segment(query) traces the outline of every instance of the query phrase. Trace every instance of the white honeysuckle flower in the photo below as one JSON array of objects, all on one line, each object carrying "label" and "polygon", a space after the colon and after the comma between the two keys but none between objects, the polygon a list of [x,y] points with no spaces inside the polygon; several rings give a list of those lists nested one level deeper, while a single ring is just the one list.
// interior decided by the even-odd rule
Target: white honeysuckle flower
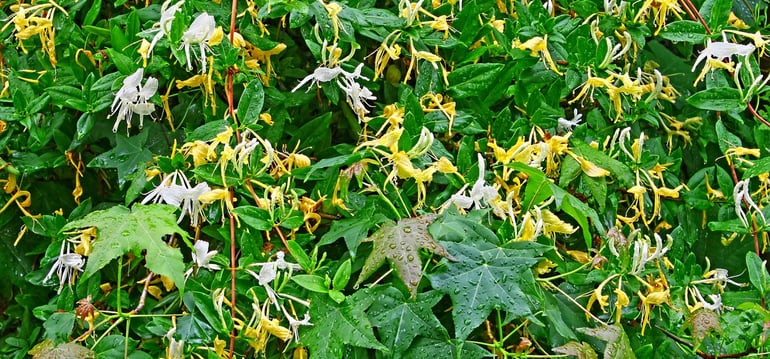
[{"label": "white honeysuckle flower", "polygon": [[198,47],[199,52],[195,53],[195,57],[201,64],[201,73],[207,73],[207,57],[206,52],[211,50],[208,45],[208,42],[214,34],[216,30],[216,23],[214,17],[204,12],[196,17],[188,29],[183,33],[182,40],[182,44],[180,48],[184,48],[187,62],[187,67],[188,71],[192,71],[192,63],[190,53],[190,48],[194,46]]},{"label": "white honeysuckle flower", "polygon": [[299,84],[292,89],[292,92],[295,92],[309,82],[311,83],[306,92],[310,91],[310,90],[314,85],[318,85],[322,82],[329,82],[344,72],[343,68],[337,67],[330,68],[322,66],[315,69],[313,73],[307,76],[301,80]]},{"label": "white honeysuckle flower", "polygon": [[284,260],[285,254],[282,250],[276,253],[276,259],[271,262],[249,264],[249,266],[261,266],[259,274],[257,274],[249,269],[245,271],[257,279],[259,284],[264,287],[270,300],[273,302],[277,309],[280,308],[277,299],[277,294],[269,284],[276,279],[279,270],[289,270],[289,272],[300,269],[302,268],[297,264],[287,262]]},{"label": "white honeysuckle flower", "polygon": [[698,280],[691,282],[694,284],[712,284],[719,288],[721,292],[725,288],[727,284],[730,284],[741,287],[744,287],[748,284],[742,283],[737,283],[731,279],[737,276],[730,277],[727,269],[720,268],[716,268],[704,274],[704,279]]},{"label": "white honeysuckle flower", "polygon": [[194,251],[192,254],[192,258],[196,265],[200,268],[204,268],[212,270],[220,270],[221,266],[210,262],[213,257],[219,252],[217,251],[209,251],[209,242],[201,240],[198,240],[194,245]]},{"label": "white honeysuckle flower", "polygon": [[367,101],[372,101],[377,99],[370,90],[356,81],[358,79],[368,80],[368,78],[360,74],[365,64],[361,63],[351,72],[346,71],[338,65],[330,68],[323,65],[315,69],[313,73],[302,79],[291,91],[294,92],[306,85],[309,81],[308,92],[314,86],[331,81],[336,79],[338,87],[345,92],[347,102],[360,120],[364,119],[365,115],[369,113],[367,106],[370,106]]},{"label": "white honeysuckle flower", "polygon": [[165,336],[165,338],[169,340],[169,345],[166,351],[167,359],[184,359],[184,340],[177,340],[173,337],[176,331],[176,327],[174,327],[169,330]]},{"label": "white honeysuckle flower", "polygon": [[60,294],[65,284],[70,285],[73,277],[73,272],[76,270],[82,272],[85,264],[85,259],[82,255],[75,253],[71,253],[69,241],[63,241],[62,246],[60,250],[60,254],[48,274],[44,277],[43,282],[46,282],[51,279],[55,272],[59,280],[59,286],[57,294]]},{"label": "white honeysuckle flower", "polygon": [[742,56],[748,56],[755,50],[755,46],[751,44],[746,45],[733,43],[725,41],[721,42],[712,42],[709,40],[706,48],[701,52],[693,66],[691,71],[695,71],[698,65],[704,60],[710,58],[718,60],[721,60],[725,58],[732,58],[733,55]]},{"label": "white honeysuckle flower", "polygon": [[361,75],[364,64],[360,63],[353,72],[347,72],[338,65],[330,68],[323,65],[315,69],[313,73],[303,78],[296,87],[291,90],[295,92],[309,82],[310,82],[307,92],[315,85],[319,85],[323,82],[329,82],[338,78],[338,76],[343,75],[349,82],[359,78],[366,80],[369,79]]},{"label": "white honeysuckle flower", "polygon": [[161,7],[161,16],[159,22],[152,27],[154,28],[148,31],[150,33],[157,32],[151,42],[147,53],[148,57],[152,53],[153,49],[157,43],[162,37],[170,35],[172,24],[177,12],[181,12],[181,8],[184,3],[184,0],[182,0],[175,4],[170,6],[171,0],[166,0]]},{"label": "white honeysuckle flower", "polygon": [[140,122],[139,127],[142,128],[144,116],[151,115],[155,108],[153,103],[148,102],[151,97],[157,92],[158,84],[157,79],[150,77],[146,80],[144,85],[142,85],[143,74],[144,68],[139,68],[138,70],[124,79],[123,85],[116,94],[111,107],[111,112],[108,118],[117,113],[117,117],[113,127],[113,132],[116,132],[121,122],[125,120],[127,124],[127,130],[131,128],[131,122],[133,113],[139,114],[140,118]]},{"label": "white honeysuckle flower", "polygon": [[558,122],[557,131],[570,131],[581,122],[583,115],[579,112],[577,108],[573,112],[573,117],[570,121],[565,118],[558,118]]},{"label": "white honeysuckle flower", "polygon": [[282,311],[289,322],[289,325],[294,335],[295,342],[299,342],[299,326],[313,326],[314,324],[310,322],[310,317],[309,312],[306,312],[302,320],[295,318],[291,315],[288,312],[284,307],[281,307]]},{"label": "white honeysuckle flower", "polygon": [[639,236],[634,244],[634,251],[632,261],[632,268],[630,272],[632,274],[638,275],[645,269],[646,264],[654,260],[661,259],[673,245],[673,238],[669,235],[667,235],[668,243],[664,246],[662,242],[662,239],[658,233],[653,233],[656,244],[653,252],[650,254],[651,244],[647,236]]},{"label": "white honeysuckle flower", "polygon": [[478,153],[479,177],[472,187],[468,196],[464,194],[467,184],[460,189],[457,193],[451,196],[450,201],[459,207],[465,209],[471,208],[480,209],[484,207],[482,203],[489,204],[500,195],[495,187],[487,185],[484,178],[485,172],[485,162],[482,155]]},{"label": "white honeysuckle flower", "polygon": [[733,195],[735,212],[743,224],[748,228],[749,222],[746,213],[743,208],[743,204],[745,203],[749,209],[754,210],[762,220],[762,224],[767,223],[763,213],[751,196],[749,185],[750,179],[746,179],[735,184]]},{"label": "white honeysuckle flower", "polygon": [[189,215],[191,220],[191,225],[196,227],[199,223],[199,214],[202,207],[201,203],[198,199],[201,195],[211,190],[206,182],[200,183],[194,187],[191,186],[185,174],[178,170],[166,176],[157,187],[148,193],[140,204],[155,203],[164,203],[181,208],[181,212],[178,218],[178,224],[185,215]]},{"label": "white honeysuckle flower", "polygon": [[359,83],[346,76],[341,83],[338,79],[338,85],[345,93],[347,102],[352,109],[357,115],[361,121],[369,111],[366,106],[370,106],[367,100],[372,101],[377,99],[369,89],[360,85]]}]

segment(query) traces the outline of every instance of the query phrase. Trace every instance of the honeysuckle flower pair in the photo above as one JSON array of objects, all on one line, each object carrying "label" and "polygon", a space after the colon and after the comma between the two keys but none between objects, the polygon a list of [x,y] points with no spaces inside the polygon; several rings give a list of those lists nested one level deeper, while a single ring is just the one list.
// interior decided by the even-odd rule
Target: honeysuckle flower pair
[{"label": "honeysuckle flower pair", "polygon": [[721,61],[726,58],[732,60],[732,56],[740,56],[745,58],[752,54],[756,48],[752,43],[746,45],[728,42],[729,41],[713,42],[709,38],[707,46],[699,55],[690,71],[694,71],[702,61],[706,61],[704,67],[699,75],[696,79],[693,85],[696,85],[705,77],[706,73],[715,69],[724,69],[733,72],[737,71],[732,61],[725,62]]},{"label": "honeysuckle flower pair", "polygon": [[83,267],[85,264],[85,257],[77,253],[72,253],[71,250],[69,241],[63,240],[59,255],[47,275],[44,277],[43,282],[49,281],[55,273],[59,280],[59,287],[56,294],[60,294],[65,284],[71,285],[75,278],[74,273],[77,271],[83,271]]},{"label": "honeysuckle flower pair", "polygon": [[[172,24],[176,16],[176,13],[181,11],[181,8],[185,1],[182,0],[171,6],[171,0],[167,0],[162,4],[161,11],[161,16],[159,22],[153,26],[154,27],[146,32],[149,33],[155,33],[146,52],[148,57],[151,55],[154,48],[158,41],[165,36],[170,36]],[[188,58],[188,64],[189,62],[189,56]]]},{"label": "honeysuckle flower pair", "polygon": [[749,186],[750,179],[746,179],[736,183],[733,192],[734,206],[736,214],[746,228],[752,228],[747,217],[746,211],[744,211],[743,207],[744,203],[749,209],[754,211],[762,220],[762,224],[768,223],[767,222],[763,212],[752,198]]},{"label": "honeysuckle flower pair", "polygon": [[[209,242],[201,240],[197,240],[194,245],[194,250],[191,255],[194,263],[197,268],[203,268],[208,269],[213,271],[220,270],[221,266],[215,263],[211,263],[211,259],[219,252],[217,250],[209,251]],[[193,267],[184,274],[187,276],[193,272]]]},{"label": "honeysuckle flower pair", "polygon": [[164,203],[178,207],[182,210],[177,221],[180,222],[185,215],[189,215],[192,227],[199,224],[200,211],[202,206],[199,198],[212,190],[206,182],[202,182],[194,187],[191,186],[186,176],[183,172],[177,170],[166,176],[157,187],[148,193],[141,203],[145,204],[150,202],[155,203]]},{"label": "honeysuckle flower pair", "polygon": [[277,277],[279,271],[288,270],[290,274],[292,271],[302,269],[298,264],[290,263],[285,261],[285,253],[279,250],[276,254],[276,258],[273,262],[257,263],[249,265],[251,267],[256,266],[260,266],[261,268],[258,274],[249,269],[245,271],[257,279],[259,284],[264,287],[272,303],[275,303],[276,308],[280,308],[277,298],[277,294],[270,285]]},{"label": "honeysuckle flower pair", "polygon": [[184,48],[187,64],[188,71],[192,71],[192,64],[190,52],[192,48],[197,47],[198,53],[193,48],[194,56],[201,65],[201,74],[207,73],[208,60],[207,53],[212,51],[210,47],[220,43],[224,36],[221,27],[217,27],[214,17],[204,12],[196,17],[188,29],[183,33],[182,40],[182,44],[179,49]]},{"label": "honeysuckle flower pair", "polygon": [[124,79],[123,85],[116,94],[111,107],[111,112],[108,118],[117,113],[117,117],[113,127],[113,132],[116,132],[121,122],[125,120],[127,124],[127,131],[132,127],[132,114],[137,113],[140,117],[140,122],[139,127],[142,128],[144,116],[151,115],[155,109],[155,105],[148,100],[157,92],[158,82],[156,78],[150,77],[142,84],[144,72],[144,68],[140,68]]},{"label": "honeysuckle flower pair", "polygon": [[372,92],[367,88],[359,84],[356,80],[359,79],[367,80],[369,79],[361,74],[364,64],[362,63],[357,66],[353,72],[349,72],[341,68],[338,64],[332,67],[327,67],[323,65],[315,69],[313,73],[303,78],[295,88],[291,89],[293,93],[310,82],[307,92],[315,85],[328,82],[336,79],[338,87],[345,92],[347,102],[357,115],[359,120],[363,120],[369,112],[367,106],[369,106],[367,101],[376,99]]}]

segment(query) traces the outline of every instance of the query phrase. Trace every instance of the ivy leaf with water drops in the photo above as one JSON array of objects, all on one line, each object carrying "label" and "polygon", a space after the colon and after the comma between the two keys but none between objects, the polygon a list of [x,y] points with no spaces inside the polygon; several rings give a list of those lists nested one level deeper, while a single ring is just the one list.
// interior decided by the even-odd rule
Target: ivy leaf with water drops
[{"label": "ivy leaf with water drops", "polygon": [[444,294],[434,290],[418,294],[414,300],[406,297],[402,291],[392,286],[379,286],[371,289],[370,295],[376,298],[368,312],[372,325],[376,326],[384,344],[389,347],[395,358],[407,350],[414,339],[420,336],[434,338],[449,339],[448,333],[431,309],[440,301]]},{"label": "ivy leaf with water drops", "polygon": [[397,275],[406,285],[412,297],[416,296],[416,290],[422,275],[422,264],[419,258],[419,249],[425,249],[454,261],[455,259],[443,246],[434,240],[427,228],[438,216],[433,214],[429,214],[418,217],[403,219],[396,222],[388,222],[362,242],[373,242],[373,248],[371,254],[367,258],[355,286],[359,285],[378,269],[386,259],[390,261]]},{"label": "ivy leaf with water drops", "polygon": [[500,247],[486,241],[470,238],[460,243],[446,242],[447,249],[456,255],[457,261],[448,263],[429,277],[434,288],[439,291],[450,295],[453,304],[452,311],[456,338],[463,340],[488,317],[493,309],[504,310],[509,316],[520,317],[530,315],[533,307],[538,307],[537,299],[534,294],[538,292],[531,267],[538,262],[538,257],[549,248],[533,242],[516,242]]},{"label": "ivy leaf with water drops", "polygon": [[176,207],[160,204],[144,205],[136,204],[131,209],[118,205],[105,210],[95,211],[78,220],[69,223],[63,227],[62,232],[83,228],[96,227],[98,237],[94,240],[91,254],[87,258],[87,262],[81,280],[89,277],[107,265],[114,259],[130,252],[141,259],[142,251],[146,251],[145,259],[147,268],[154,273],[170,278],[179,289],[181,294],[184,289],[184,271],[185,267],[181,251],[177,248],[169,246],[163,239],[166,235],[177,234],[186,238],[188,234],[177,225]]}]

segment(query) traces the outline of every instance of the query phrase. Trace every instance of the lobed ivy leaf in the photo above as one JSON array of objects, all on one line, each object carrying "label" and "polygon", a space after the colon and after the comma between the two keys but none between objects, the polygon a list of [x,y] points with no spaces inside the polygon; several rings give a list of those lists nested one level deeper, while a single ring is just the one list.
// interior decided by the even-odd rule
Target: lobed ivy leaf
[{"label": "lobed ivy leaf", "polygon": [[413,298],[416,294],[416,289],[422,275],[422,265],[419,255],[419,249],[423,248],[454,261],[455,259],[444,247],[433,239],[427,228],[438,216],[433,214],[428,214],[420,217],[403,219],[397,222],[390,222],[383,225],[380,229],[361,242],[373,242],[374,246],[371,253],[365,262],[355,286],[357,287],[380,267],[386,259],[390,261],[399,277],[406,285]]},{"label": "lobed ivy leaf", "polygon": [[538,301],[532,294],[537,292],[533,273],[531,267],[538,262],[537,257],[545,251],[546,247],[533,243],[515,243],[518,248],[513,249],[497,246],[487,242],[466,240],[460,243],[446,242],[447,249],[456,255],[458,260],[447,264],[429,277],[434,288],[439,291],[450,295],[453,304],[452,311],[456,338],[464,339],[487,318],[493,309],[500,309],[515,317],[527,316],[532,313],[531,309]]},{"label": "lobed ivy leaf", "polygon": [[354,346],[387,351],[388,349],[375,338],[372,327],[364,311],[372,302],[368,300],[359,300],[363,291],[354,294],[339,304],[335,302],[325,294],[311,296],[310,316],[313,320],[313,326],[301,328],[307,330],[300,335],[303,344],[308,346],[310,356],[314,358],[342,358],[345,352],[345,344]]},{"label": "lobed ivy leaf", "polygon": [[409,347],[413,340],[419,336],[426,337],[440,337],[448,340],[448,333],[433,313],[432,309],[444,295],[436,290],[418,294],[415,300],[407,299],[401,291],[394,287],[388,286],[386,287],[376,287],[371,290],[371,295],[378,299],[373,304],[368,313],[372,324],[378,328],[378,332],[383,341],[390,349],[394,356],[398,353],[404,353]]},{"label": "lobed ivy leaf", "polygon": [[81,228],[96,227],[98,235],[93,244],[92,252],[87,261],[81,280],[86,279],[107,265],[111,260],[131,252],[138,255],[142,251],[146,251],[146,267],[152,272],[170,278],[183,294],[184,288],[184,271],[185,267],[181,251],[168,245],[162,240],[166,235],[177,234],[183,237],[188,237],[187,233],[177,225],[176,207],[161,204],[143,205],[137,204],[130,209],[120,205],[104,210],[92,212],[81,219],[70,222],[62,228],[62,232]]},{"label": "lobed ivy leaf", "polygon": [[121,185],[125,182],[126,178],[146,162],[152,160],[152,153],[147,147],[147,141],[150,130],[144,130],[137,135],[129,137],[122,134],[116,134],[116,146],[110,150],[99,155],[88,163],[88,167],[105,168],[116,168]]}]

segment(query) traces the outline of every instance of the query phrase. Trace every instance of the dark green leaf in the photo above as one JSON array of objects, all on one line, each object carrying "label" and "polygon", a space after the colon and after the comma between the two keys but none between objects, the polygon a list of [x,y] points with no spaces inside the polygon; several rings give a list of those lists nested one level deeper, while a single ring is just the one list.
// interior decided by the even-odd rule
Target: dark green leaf
[{"label": "dark green leaf", "polygon": [[348,297],[343,303],[335,303],[326,295],[312,296],[312,304],[310,308],[310,314],[314,325],[310,327],[303,327],[300,336],[302,343],[308,346],[310,357],[331,359],[344,357],[345,351],[345,345],[349,345],[380,350],[388,350],[375,337],[371,325],[364,311],[368,303],[359,299],[355,295]]},{"label": "dark green leaf", "polygon": [[373,288],[369,294],[378,298],[368,311],[372,324],[378,328],[378,332],[382,338],[385,345],[394,353],[402,353],[406,351],[414,339],[419,336],[435,338],[439,337],[448,338],[446,330],[433,313],[432,309],[444,295],[436,290],[418,294],[415,301],[405,297],[403,293],[393,286]]},{"label": "dark green leaf", "polygon": [[257,122],[262,111],[265,97],[264,89],[260,80],[252,80],[246,87],[240,98],[237,109],[240,121],[245,124],[252,124]]},{"label": "dark green leaf", "polygon": [[464,243],[446,242],[447,250],[455,255],[457,261],[447,263],[429,277],[434,288],[439,291],[450,295],[453,304],[452,311],[456,338],[464,339],[487,318],[493,309],[502,310],[515,317],[529,316],[539,300],[535,297],[535,282],[531,267],[538,262],[536,256],[542,253],[546,248],[522,249],[514,249],[504,248],[470,238]]},{"label": "dark green leaf", "polygon": [[479,63],[465,66],[451,72],[448,77],[450,85],[448,92],[451,96],[456,98],[479,97],[484,96],[487,89],[498,81],[498,76],[505,66],[500,63]]},{"label": "dark green leaf", "polygon": [[686,99],[688,103],[700,109],[716,111],[742,111],[746,108],[746,104],[744,100],[741,91],[735,88],[721,87],[699,91]]}]

